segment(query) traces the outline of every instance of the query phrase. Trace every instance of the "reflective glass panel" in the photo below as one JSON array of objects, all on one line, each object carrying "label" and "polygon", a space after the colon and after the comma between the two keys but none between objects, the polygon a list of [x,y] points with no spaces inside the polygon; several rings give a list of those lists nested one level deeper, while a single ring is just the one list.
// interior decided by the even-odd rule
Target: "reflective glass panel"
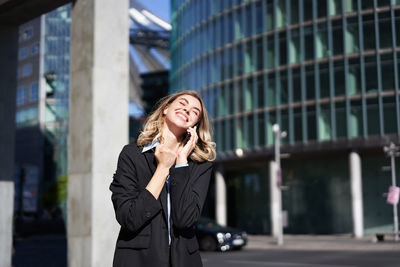
[{"label": "reflective glass panel", "polygon": [[379,108],[378,99],[376,98],[368,98],[367,101],[367,108],[366,106],[367,112],[367,123],[368,127],[367,129],[368,135],[377,135],[380,133],[379,128],[380,130],[380,125],[379,120],[380,122],[379,113]]},{"label": "reflective glass panel", "polygon": [[364,46],[364,50],[375,49],[376,49],[376,39],[375,32],[374,15],[372,14],[367,14],[369,15],[364,15],[362,16],[363,30]]}]

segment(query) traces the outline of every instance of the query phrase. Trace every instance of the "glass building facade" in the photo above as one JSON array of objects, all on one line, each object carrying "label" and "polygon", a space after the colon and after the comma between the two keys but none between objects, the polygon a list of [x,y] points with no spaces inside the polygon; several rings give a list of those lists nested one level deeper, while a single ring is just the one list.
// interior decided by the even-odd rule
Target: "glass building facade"
[{"label": "glass building facade", "polygon": [[56,9],[48,13],[44,16],[44,29],[43,74],[45,82],[43,86],[46,93],[45,113],[44,115],[46,135],[51,141],[54,147],[56,167],[56,174],[57,180],[61,176],[67,174],[67,141],[68,129],[69,107],[69,81],[70,75],[69,71],[70,61],[70,48],[71,8],[71,4],[67,4]]},{"label": "glass building facade", "polygon": [[[170,82],[172,92],[187,89],[198,90],[203,97],[212,120],[219,161],[227,167],[226,176],[229,196],[244,194],[238,188],[253,187],[253,193],[263,183],[267,172],[267,160],[272,158],[274,141],[272,127],[276,122],[288,135],[282,140],[283,150],[292,153],[293,157],[282,162],[283,179],[294,186],[283,194],[283,204],[289,215],[289,226],[285,231],[295,233],[308,233],[324,222],[324,227],[314,233],[351,232],[351,209],[343,206],[346,197],[350,198],[348,156],[349,150],[358,150],[362,159],[364,205],[369,204],[382,211],[380,222],[374,219],[378,211],[364,211],[365,229],[374,229],[391,223],[391,205],[375,203],[383,199],[375,196],[376,182],[374,177],[383,176],[382,190],[390,185],[390,174],[382,174],[378,164],[365,164],[375,158],[385,160],[381,146],[391,140],[398,140],[400,133],[400,0],[246,0],[215,1],[209,0],[171,0],[171,7],[171,67]],[[258,226],[250,226],[240,222],[241,216],[230,215],[236,211],[228,210],[228,223],[246,228],[255,233],[267,233],[269,228],[267,215],[259,214],[266,223]],[[243,176],[235,182],[238,171],[228,171],[230,162],[237,159],[234,153],[238,149],[244,150],[244,156],[241,160]],[[308,211],[312,202],[316,209],[331,215],[310,220],[315,216]],[[319,200],[331,196],[332,200],[326,206],[319,206],[313,198],[305,196],[311,192]],[[260,189],[268,193],[268,184]],[[316,162],[322,169],[313,170]],[[258,164],[260,171],[251,164]],[[331,219],[333,226],[327,225]],[[258,174],[249,178],[253,172]],[[333,216],[332,212],[342,217]],[[327,189],[317,193],[322,188]]]},{"label": "glass building facade", "polygon": [[53,205],[58,204],[52,196],[53,185],[66,177],[67,171],[67,150],[68,116],[70,42],[71,4],[67,4],[21,25],[19,29],[18,78],[16,122],[15,163],[15,203],[23,203],[16,205],[15,209],[32,215],[39,212],[44,208],[50,209]]}]

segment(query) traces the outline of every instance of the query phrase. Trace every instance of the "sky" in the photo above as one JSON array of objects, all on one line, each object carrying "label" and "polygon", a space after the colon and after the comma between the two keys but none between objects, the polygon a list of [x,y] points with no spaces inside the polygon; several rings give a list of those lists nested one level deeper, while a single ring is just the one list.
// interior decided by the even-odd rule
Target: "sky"
[{"label": "sky", "polygon": [[169,23],[170,23],[170,0],[140,0],[139,2],[144,6],[150,11],[164,20]]}]

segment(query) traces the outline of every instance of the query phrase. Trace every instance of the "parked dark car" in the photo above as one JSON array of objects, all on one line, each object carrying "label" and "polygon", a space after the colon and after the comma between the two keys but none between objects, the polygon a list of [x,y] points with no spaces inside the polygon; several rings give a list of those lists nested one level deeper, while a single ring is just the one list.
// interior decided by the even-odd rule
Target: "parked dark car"
[{"label": "parked dark car", "polygon": [[196,235],[198,239],[199,245],[201,250],[206,251],[213,251],[217,250],[222,251],[226,251],[236,249],[240,249],[247,244],[247,233],[233,228],[228,227],[224,227],[218,224],[214,220],[207,218],[200,218],[197,224],[196,231]]}]

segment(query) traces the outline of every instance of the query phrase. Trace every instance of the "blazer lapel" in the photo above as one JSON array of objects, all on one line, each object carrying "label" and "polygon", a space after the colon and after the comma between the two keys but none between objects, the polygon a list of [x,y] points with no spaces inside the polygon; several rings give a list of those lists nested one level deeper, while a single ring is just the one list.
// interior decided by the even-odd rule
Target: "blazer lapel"
[{"label": "blazer lapel", "polygon": [[[157,165],[157,163],[153,151],[146,151],[144,153],[148,166],[150,170],[151,174],[150,179],[152,176],[155,172]],[[167,215],[167,194],[166,185],[165,183],[159,197],[159,201],[161,202],[163,213],[166,220],[167,220],[168,216]]]}]

